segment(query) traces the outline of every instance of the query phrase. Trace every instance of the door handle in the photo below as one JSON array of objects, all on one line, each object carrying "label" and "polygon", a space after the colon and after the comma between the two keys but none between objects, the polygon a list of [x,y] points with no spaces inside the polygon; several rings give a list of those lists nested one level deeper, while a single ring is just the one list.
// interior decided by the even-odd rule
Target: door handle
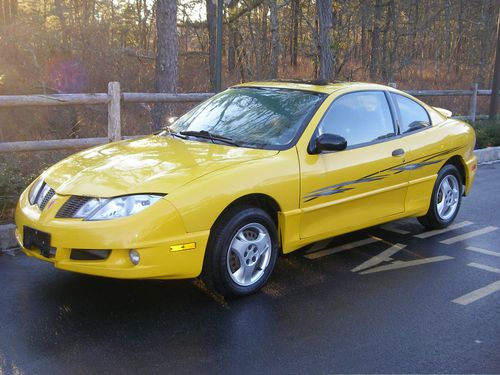
[{"label": "door handle", "polygon": [[402,148],[398,148],[400,149],[397,149],[393,151],[392,152],[392,156],[395,157],[399,157],[404,155],[405,153],[405,152]]}]

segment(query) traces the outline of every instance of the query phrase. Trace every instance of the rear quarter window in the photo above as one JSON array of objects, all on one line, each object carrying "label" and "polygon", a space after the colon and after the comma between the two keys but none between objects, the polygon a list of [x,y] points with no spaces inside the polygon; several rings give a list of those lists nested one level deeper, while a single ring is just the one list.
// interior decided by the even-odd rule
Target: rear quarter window
[{"label": "rear quarter window", "polygon": [[421,129],[425,126],[431,126],[431,121],[429,115],[426,109],[418,103],[411,99],[399,94],[391,93],[393,99],[398,109],[399,114],[400,118],[400,130],[402,134],[408,133],[418,129]]}]

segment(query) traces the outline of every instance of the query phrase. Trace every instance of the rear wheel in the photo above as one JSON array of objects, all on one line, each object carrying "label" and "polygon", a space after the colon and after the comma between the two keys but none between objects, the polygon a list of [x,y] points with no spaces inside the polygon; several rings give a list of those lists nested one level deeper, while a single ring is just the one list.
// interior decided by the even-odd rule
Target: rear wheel
[{"label": "rear wheel", "polygon": [[433,190],[430,206],[426,215],[418,218],[420,223],[427,228],[432,229],[436,229],[445,228],[453,222],[458,213],[460,207],[462,195],[462,184],[459,171],[454,165],[446,164],[440,171]]},{"label": "rear wheel", "polygon": [[238,207],[230,210],[221,217],[212,230],[207,248],[202,278],[209,286],[226,297],[233,297],[249,295],[259,290],[266,283],[274,268],[278,252],[277,230],[274,222],[265,211],[254,207]]}]

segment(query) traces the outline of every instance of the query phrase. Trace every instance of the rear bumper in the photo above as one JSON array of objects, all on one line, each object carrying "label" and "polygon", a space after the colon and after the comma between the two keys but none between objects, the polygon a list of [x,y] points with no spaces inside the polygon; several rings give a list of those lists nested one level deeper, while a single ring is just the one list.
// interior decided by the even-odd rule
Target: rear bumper
[{"label": "rear bumper", "polygon": [[466,161],[466,177],[464,195],[468,195],[469,194],[473,184],[477,170],[477,165],[478,167],[476,155],[475,157],[474,153],[470,159]]},{"label": "rear bumper", "polygon": [[[22,194],[16,212],[16,237],[26,255],[51,263],[57,268],[69,271],[100,276],[125,279],[146,278],[172,279],[197,277],[201,272],[209,231],[186,233],[183,223],[174,206],[163,198],[153,206],[133,216],[115,220],[91,222],[74,219],[55,219],[55,213],[67,198],[59,196],[54,196],[55,203],[49,206],[42,212],[35,206],[28,204],[26,193]],[[50,245],[55,253],[50,259],[42,255],[39,249],[28,249],[23,246],[23,231],[24,225],[50,234]],[[107,259],[92,260],[79,260],[71,259],[71,254],[73,249],[86,250],[111,250]],[[140,262],[136,265],[132,264],[128,254],[132,248],[140,254]],[[182,250],[183,244],[190,244],[190,249]]]}]

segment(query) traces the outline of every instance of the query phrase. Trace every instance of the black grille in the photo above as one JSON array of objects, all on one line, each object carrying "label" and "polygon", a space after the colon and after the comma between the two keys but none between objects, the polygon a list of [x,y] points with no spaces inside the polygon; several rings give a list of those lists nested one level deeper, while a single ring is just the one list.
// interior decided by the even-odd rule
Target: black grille
[{"label": "black grille", "polygon": [[71,252],[70,259],[75,260],[104,260],[108,258],[111,252],[111,250],[94,250],[76,249],[72,249]]},{"label": "black grille", "polygon": [[79,209],[92,198],[88,197],[78,196],[71,196],[62,206],[56,214],[56,218],[72,218]]},{"label": "black grille", "polygon": [[55,195],[55,191],[51,188],[49,190],[43,198],[39,206],[41,210],[43,210],[52,197]]}]

